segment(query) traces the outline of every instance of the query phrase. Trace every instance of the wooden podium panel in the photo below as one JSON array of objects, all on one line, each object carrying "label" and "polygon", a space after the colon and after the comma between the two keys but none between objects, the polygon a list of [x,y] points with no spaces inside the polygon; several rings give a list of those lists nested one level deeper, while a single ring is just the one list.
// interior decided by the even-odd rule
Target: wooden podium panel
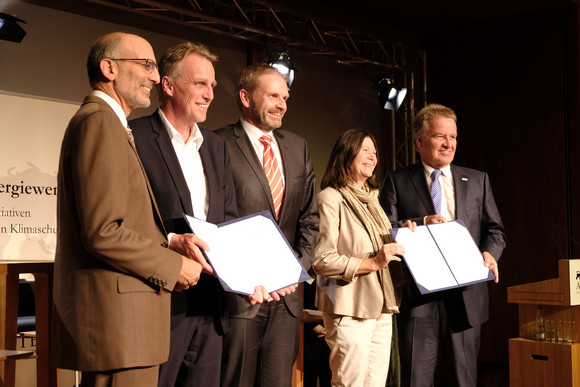
[{"label": "wooden podium panel", "polygon": [[[57,387],[57,374],[56,369],[50,367],[50,322],[52,309],[53,261],[45,261],[5,260],[0,259],[0,349],[9,350],[16,350],[17,321],[18,309],[18,293],[19,275],[23,273],[30,273],[34,275],[36,288],[35,303],[37,342],[36,350],[37,358],[37,387]],[[15,387],[15,360],[8,359],[0,363],[0,387]]]},{"label": "wooden podium panel", "polygon": [[558,260],[559,273],[558,278],[510,287],[508,289],[508,302],[522,304],[547,305],[554,305],[567,306],[580,305],[580,259],[572,260]]},{"label": "wooden podium panel", "polygon": [[580,363],[580,344],[564,344],[536,341],[519,338],[509,340],[509,362],[510,386],[542,387],[551,386],[565,387],[570,386],[580,386],[580,367],[576,366]]},{"label": "wooden podium panel", "polygon": [[580,387],[580,344],[576,343],[535,341],[535,324],[538,304],[542,306],[542,315],[544,320],[563,321],[575,321],[576,328],[575,337],[580,337],[580,260],[559,260],[559,278],[510,287],[508,289],[508,303],[518,303],[519,333],[520,337],[509,340],[509,357],[510,387],[550,386],[567,387]]}]

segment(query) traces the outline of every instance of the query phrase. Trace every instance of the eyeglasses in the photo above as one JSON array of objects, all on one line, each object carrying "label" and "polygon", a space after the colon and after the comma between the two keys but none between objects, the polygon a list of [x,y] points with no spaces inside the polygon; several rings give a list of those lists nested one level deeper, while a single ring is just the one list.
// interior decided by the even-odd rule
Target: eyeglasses
[{"label": "eyeglasses", "polygon": [[[117,61],[127,61],[136,62],[143,65],[145,68],[149,73],[153,73],[154,69],[158,66],[154,60],[148,58],[138,59],[119,59],[109,58],[110,60]],[[144,60],[144,63],[140,63],[143,62]]]}]

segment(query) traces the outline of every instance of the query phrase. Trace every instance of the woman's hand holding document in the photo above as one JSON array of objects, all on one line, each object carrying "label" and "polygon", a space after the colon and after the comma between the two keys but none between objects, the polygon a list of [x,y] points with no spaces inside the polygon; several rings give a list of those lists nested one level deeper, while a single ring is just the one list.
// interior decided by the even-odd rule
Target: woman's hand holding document
[{"label": "woman's hand holding document", "polygon": [[477,247],[467,229],[460,220],[450,222],[418,226],[415,232],[405,228],[393,229],[391,233],[398,244],[403,245],[406,251],[404,259],[422,294],[429,293],[495,279],[490,269],[494,268],[493,263],[486,261]]},{"label": "woman's hand holding document", "polygon": [[265,211],[259,213],[217,225],[184,215],[193,233],[206,242],[210,250],[203,252],[225,290],[246,295],[249,303],[258,303],[272,300],[291,293],[295,290],[297,284],[310,278],[269,213]]}]

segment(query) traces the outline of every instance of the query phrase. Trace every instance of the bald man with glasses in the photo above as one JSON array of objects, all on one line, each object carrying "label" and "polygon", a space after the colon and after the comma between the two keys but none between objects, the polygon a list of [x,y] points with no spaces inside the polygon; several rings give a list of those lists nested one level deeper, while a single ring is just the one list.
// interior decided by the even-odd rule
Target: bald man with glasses
[{"label": "bald man with glasses", "polygon": [[62,143],[58,175],[57,244],[54,271],[54,299],[52,333],[52,363],[54,367],[82,371],[82,387],[120,386],[127,387],[157,387],[159,366],[168,359],[170,331],[170,295],[173,290],[185,290],[197,283],[202,269],[199,263],[168,249],[167,235],[151,189],[135,147],[133,136],[127,126],[127,117],[133,109],[149,106],[151,90],[159,81],[153,49],[145,39],[132,34],[114,33],[99,38],[94,44],[88,57],[87,66],[92,91],[69,123]]}]

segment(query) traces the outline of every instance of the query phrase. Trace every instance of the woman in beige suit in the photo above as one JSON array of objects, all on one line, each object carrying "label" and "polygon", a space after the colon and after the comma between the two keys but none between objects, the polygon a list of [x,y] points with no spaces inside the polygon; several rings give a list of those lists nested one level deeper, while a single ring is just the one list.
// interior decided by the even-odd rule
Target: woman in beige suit
[{"label": "woman in beige suit", "polygon": [[[392,315],[398,312],[401,297],[400,286],[405,280],[398,258],[405,253],[402,246],[395,243],[389,232],[391,225],[378,200],[378,186],[375,180],[374,170],[377,163],[376,142],[371,134],[362,130],[352,129],[343,134],[334,145],[321,185],[322,190],[318,196],[320,219],[320,231],[313,268],[318,275],[317,307],[322,311],[326,332],[326,341],[331,349],[330,362],[333,386],[385,386],[389,366],[392,331]],[[415,229],[416,224],[408,221],[405,226]]]}]

